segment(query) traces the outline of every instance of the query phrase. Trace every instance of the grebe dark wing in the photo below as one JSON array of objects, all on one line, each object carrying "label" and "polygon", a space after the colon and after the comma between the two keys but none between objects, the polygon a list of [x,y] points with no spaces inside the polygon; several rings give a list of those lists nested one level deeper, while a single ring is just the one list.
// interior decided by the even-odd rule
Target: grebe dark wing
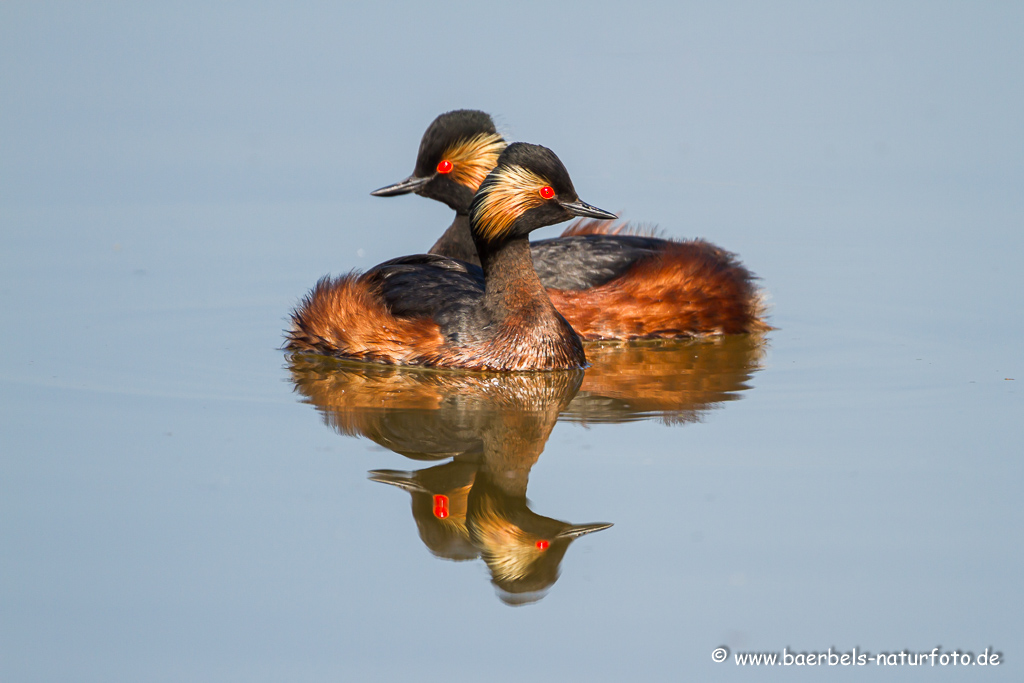
[{"label": "grebe dark wing", "polygon": [[480,300],[484,290],[484,277],[482,269],[478,266],[444,256],[422,254],[396,258],[380,264],[366,273],[394,315],[405,317],[431,317],[444,327],[454,310],[461,310]]},{"label": "grebe dark wing", "polygon": [[579,290],[602,285],[622,275],[640,259],[656,255],[665,241],[659,238],[630,235],[585,235],[542,240],[531,243],[532,260],[539,277],[546,287],[567,290]]},{"label": "grebe dark wing", "polygon": [[482,280],[483,274],[479,266],[460,260],[445,256],[433,254],[417,254],[394,258],[383,262],[368,271],[368,273],[383,269],[389,271],[384,277],[390,277],[393,273],[403,272],[402,266],[428,266],[447,271],[474,274]]}]

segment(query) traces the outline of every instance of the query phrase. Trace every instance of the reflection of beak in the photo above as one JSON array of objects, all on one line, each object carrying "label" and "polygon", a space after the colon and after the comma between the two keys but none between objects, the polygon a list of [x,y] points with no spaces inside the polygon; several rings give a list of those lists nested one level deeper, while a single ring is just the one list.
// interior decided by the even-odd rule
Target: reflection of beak
[{"label": "reflection of beak", "polygon": [[574,525],[557,534],[556,538],[567,539],[574,539],[587,534],[603,530],[614,525],[611,523],[591,523],[593,524]]},{"label": "reflection of beak", "polygon": [[388,470],[370,470],[368,478],[371,481],[393,485],[410,492],[428,492],[422,485],[413,479],[412,473],[402,471]]},{"label": "reflection of beak", "polygon": [[395,184],[383,187],[371,192],[372,196],[387,197],[401,195],[417,191],[421,187],[430,181],[433,176],[423,177],[418,177],[414,175]]}]

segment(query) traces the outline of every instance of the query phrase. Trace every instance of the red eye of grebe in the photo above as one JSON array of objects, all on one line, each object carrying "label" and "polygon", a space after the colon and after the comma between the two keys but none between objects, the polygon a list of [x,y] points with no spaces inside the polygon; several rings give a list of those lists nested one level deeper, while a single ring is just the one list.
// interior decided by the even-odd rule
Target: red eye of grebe
[{"label": "red eye of grebe", "polygon": [[447,496],[443,495],[433,495],[433,515],[439,519],[446,519],[449,515],[449,500]]},{"label": "red eye of grebe", "polygon": [[537,541],[535,545],[540,550],[546,550],[550,545],[549,541],[541,539]]},{"label": "red eye of grebe", "polygon": [[542,198],[546,200],[553,198],[555,195],[554,189],[550,186],[545,186],[539,189],[539,193]]},{"label": "red eye of grebe", "polygon": [[453,165],[451,161],[446,159],[439,162],[437,166],[437,172],[441,174],[446,174],[450,173],[453,169]]}]

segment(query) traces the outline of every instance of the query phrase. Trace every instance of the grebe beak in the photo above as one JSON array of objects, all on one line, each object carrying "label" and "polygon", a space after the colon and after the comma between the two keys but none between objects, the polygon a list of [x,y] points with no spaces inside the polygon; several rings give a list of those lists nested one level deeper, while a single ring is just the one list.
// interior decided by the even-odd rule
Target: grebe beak
[{"label": "grebe beak", "polygon": [[603,530],[614,525],[610,523],[596,523],[592,524],[575,525],[557,534],[557,538],[563,538],[574,539],[583,535]]},{"label": "grebe beak", "polygon": [[418,177],[414,175],[395,184],[383,187],[371,192],[371,196],[385,197],[396,196],[411,193],[416,191],[431,180],[433,176],[423,177]]},{"label": "grebe beak", "polygon": [[584,217],[613,220],[618,218],[617,215],[590,205],[578,199],[576,202],[559,202],[562,206],[574,215]]}]

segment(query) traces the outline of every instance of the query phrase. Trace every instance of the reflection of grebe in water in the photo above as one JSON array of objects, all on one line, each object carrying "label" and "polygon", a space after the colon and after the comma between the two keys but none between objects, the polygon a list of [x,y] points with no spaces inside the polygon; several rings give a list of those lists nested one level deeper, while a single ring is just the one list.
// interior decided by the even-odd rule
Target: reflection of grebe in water
[{"label": "reflection of grebe in water", "polygon": [[675,342],[611,343],[589,344],[586,352],[591,363],[579,392],[560,419],[580,423],[615,423],[656,418],[667,424],[699,422],[708,411],[722,407],[723,403],[740,399],[754,373],[761,369],[768,342],[763,335],[754,334]]},{"label": "reflection of grebe in water", "polygon": [[582,370],[535,374],[519,373],[504,375],[436,371],[346,362],[297,353],[288,359],[295,389],[322,414],[325,423],[344,435],[367,437],[386,448],[416,460],[438,460],[453,457],[479,457],[483,450],[484,434],[498,411],[534,413],[553,411],[552,420],[577,391],[583,378]]},{"label": "reflection of grebe in water", "polygon": [[388,449],[416,460],[451,461],[416,471],[374,470],[370,479],[400,487],[411,494],[413,515],[423,542],[435,556],[454,560],[485,559],[502,600],[513,604],[536,600],[557,579],[560,563],[575,537],[608,527],[603,524],[575,525],[533,513],[527,505],[526,490],[530,472],[558,419],[582,423],[619,422],[656,418],[672,425],[696,421],[710,409],[739,398],[762,361],[764,343],[753,335],[700,342],[594,345],[593,364],[587,371],[501,375],[446,372],[351,363],[301,354],[289,358],[295,389],[322,414],[324,422],[344,435],[365,436]]},{"label": "reflection of grebe in water", "polygon": [[525,493],[531,462],[529,458],[512,471],[499,469],[511,463],[509,458],[499,458],[503,463],[496,472],[489,469],[495,462],[485,457],[478,463],[457,459],[448,463],[413,472],[376,470],[370,472],[370,480],[394,485],[409,492],[412,497],[412,509],[422,541],[435,556],[456,561],[483,558],[490,570],[501,599],[510,604],[522,604],[539,599],[558,578],[560,564],[571,542],[582,535],[611,527],[606,523],[572,525],[563,521],[539,515],[530,510]]},{"label": "reflection of grebe in water", "polygon": [[[375,367],[297,356],[291,358],[295,387],[323,412],[328,423],[346,434],[362,434],[391,449],[417,459],[454,458],[451,462],[415,472],[376,469],[369,474],[372,480],[397,486],[411,493],[413,514],[424,544],[437,556],[460,561],[480,557],[487,563],[501,598],[512,605],[537,600],[558,578],[560,564],[571,541],[587,533],[610,527],[610,523],[575,525],[533,513],[526,503],[526,489],[531,469],[539,457],[560,414],[576,394],[583,376],[583,372],[529,373],[502,376]],[[427,438],[419,442],[406,420],[414,422]]]}]

